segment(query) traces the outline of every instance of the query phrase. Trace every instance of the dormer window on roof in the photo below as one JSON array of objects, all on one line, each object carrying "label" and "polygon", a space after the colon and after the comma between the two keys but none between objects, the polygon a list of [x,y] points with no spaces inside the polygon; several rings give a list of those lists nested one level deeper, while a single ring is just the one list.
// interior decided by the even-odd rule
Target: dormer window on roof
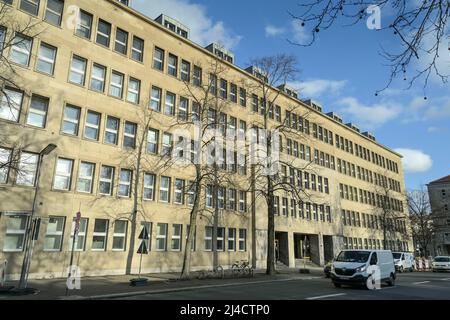
[{"label": "dormer window on roof", "polygon": [[311,107],[315,110],[320,112],[324,112],[321,110],[323,110],[322,106],[317,102],[314,101],[310,99],[302,101]]},{"label": "dormer window on roof", "polygon": [[234,64],[234,60],[235,58],[234,53],[233,53],[230,51],[215,43],[212,43],[206,47],[204,48],[209,51],[221,59],[226,61],[232,64]]},{"label": "dormer window on roof", "polygon": [[189,36],[190,32],[189,28],[178,21],[170,17],[163,14],[160,15],[160,16],[155,19],[155,21],[162,25],[171,31],[189,40]]},{"label": "dormer window on roof", "polygon": [[334,112],[331,112],[327,113],[327,115],[328,116],[333,119],[339,122],[339,123],[343,123],[342,117],[341,117],[337,114]]},{"label": "dormer window on roof", "polygon": [[265,72],[259,68],[254,66],[251,66],[247,68],[244,70],[251,74],[255,77],[261,80],[261,81],[268,82],[268,77],[266,73],[267,72]]},{"label": "dormer window on roof", "polygon": [[279,89],[288,95],[296,99],[298,99],[298,94],[296,90],[289,86],[285,84],[282,85],[277,88]]},{"label": "dormer window on roof", "polygon": [[352,123],[347,123],[346,125],[350,128],[359,133],[360,133],[360,130],[358,126]]},{"label": "dormer window on roof", "polygon": [[119,2],[127,6],[131,6],[131,0],[116,0]]}]

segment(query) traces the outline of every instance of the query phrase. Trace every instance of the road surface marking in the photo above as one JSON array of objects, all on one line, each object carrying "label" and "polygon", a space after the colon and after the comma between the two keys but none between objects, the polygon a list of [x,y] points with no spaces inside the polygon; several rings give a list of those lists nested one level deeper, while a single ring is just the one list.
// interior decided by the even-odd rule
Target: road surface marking
[{"label": "road surface marking", "polygon": [[341,293],[339,294],[334,294],[321,296],[306,298],[306,300],[316,300],[329,298],[341,296],[345,296],[347,294],[345,293]]},{"label": "road surface marking", "polygon": [[445,279],[440,279],[440,281],[450,281],[450,278],[443,278]]},{"label": "road surface marking", "polygon": [[432,281],[422,281],[424,282],[419,282],[413,283],[413,285],[417,285],[429,283]]}]

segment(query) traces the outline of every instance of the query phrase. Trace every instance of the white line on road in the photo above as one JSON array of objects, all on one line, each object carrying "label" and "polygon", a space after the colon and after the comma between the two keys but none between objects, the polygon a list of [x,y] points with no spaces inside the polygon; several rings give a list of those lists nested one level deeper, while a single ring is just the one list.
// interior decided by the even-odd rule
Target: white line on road
[{"label": "white line on road", "polygon": [[338,294],[334,294],[321,296],[313,297],[306,298],[306,300],[316,300],[329,298],[341,296],[345,296],[347,294],[345,293],[342,293]]},{"label": "white line on road", "polygon": [[424,282],[418,282],[412,284],[414,285],[419,285],[429,283],[432,281],[422,281]]},{"label": "white line on road", "polygon": [[440,281],[450,281],[450,278],[443,278],[445,279],[440,279]]}]

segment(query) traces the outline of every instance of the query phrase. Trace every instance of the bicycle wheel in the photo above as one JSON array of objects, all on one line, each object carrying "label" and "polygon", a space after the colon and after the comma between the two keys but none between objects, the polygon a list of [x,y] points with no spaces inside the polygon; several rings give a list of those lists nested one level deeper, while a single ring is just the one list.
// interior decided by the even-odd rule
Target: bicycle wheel
[{"label": "bicycle wheel", "polygon": [[235,276],[239,275],[240,271],[240,267],[239,265],[235,263],[235,264],[232,265],[232,272],[233,276]]},{"label": "bicycle wheel", "polygon": [[246,265],[243,267],[243,274],[246,276],[250,276],[251,274],[251,270],[250,266]]}]

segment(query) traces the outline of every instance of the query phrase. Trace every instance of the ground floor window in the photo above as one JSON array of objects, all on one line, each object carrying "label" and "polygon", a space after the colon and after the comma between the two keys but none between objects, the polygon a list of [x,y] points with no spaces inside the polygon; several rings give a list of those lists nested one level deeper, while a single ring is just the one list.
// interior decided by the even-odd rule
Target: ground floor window
[{"label": "ground floor window", "polygon": [[247,246],[246,248],[247,242],[247,230],[245,229],[239,229],[239,251],[244,252],[247,250]]},{"label": "ground floor window", "polygon": [[7,220],[6,223],[6,234],[4,240],[4,244],[3,251],[8,252],[19,252],[23,251],[26,230],[28,219],[28,215],[22,214],[18,215],[6,215]]},{"label": "ground floor window", "polygon": [[93,237],[92,248],[93,251],[105,251],[106,249],[107,241],[108,227],[109,221],[105,219],[96,219],[95,221]]},{"label": "ground floor window", "polygon": [[44,242],[44,251],[60,251],[61,249],[64,229],[65,221],[65,217],[50,217],[47,226],[46,234]]},{"label": "ground floor window", "polygon": [[157,225],[157,230],[156,243],[156,247],[157,251],[166,251],[167,247],[167,224],[160,223],[158,224]]},{"label": "ground floor window", "polygon": [[[86,238],[86,234],[88,223],[88,219],[86,218],[80,218],[79,230],[75,239],[75,243],[74,248],[75,251],[84,251],[85,249]],[[68,250],[71,251],[72,249],[72,244],[74,235],[75,225],[75,217],[73,220],[70,239],[69,244]]]},{"label": "ground floor window", "polygon": [[127,230],[128,222],[123,220],[116,220],[114,224],[113,245],[113,251],[125,251],[126,247],[126,242]]},{"label": "ground floor window", "polygon": [[205,227],[205,236],[204,241],[205,251],[212,251],[212,246],[213,228],[211,227],[207,227],[209,226]]}]

